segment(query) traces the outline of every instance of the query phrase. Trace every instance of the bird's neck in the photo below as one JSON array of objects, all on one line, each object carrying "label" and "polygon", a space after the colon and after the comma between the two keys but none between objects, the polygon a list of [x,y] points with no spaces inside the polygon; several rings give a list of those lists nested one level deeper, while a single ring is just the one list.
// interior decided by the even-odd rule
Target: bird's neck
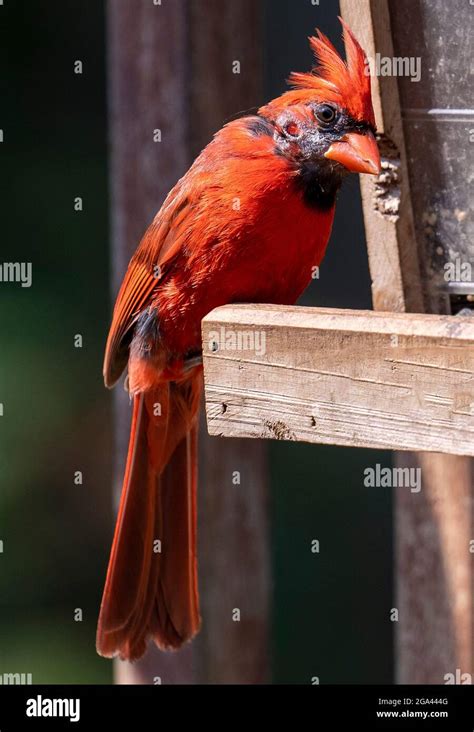
[{"label": "bird's neck", "polygon": [[342,177],[332,170],[328,170],[327,166],[322,165],[317,162],[305,162],[299,165],[295,180],[295,185],[297,190],[301,192],[302,197],[305,204],[310,207],[322,211],[328,211],[335,206],[336,198],[342,182]]}]

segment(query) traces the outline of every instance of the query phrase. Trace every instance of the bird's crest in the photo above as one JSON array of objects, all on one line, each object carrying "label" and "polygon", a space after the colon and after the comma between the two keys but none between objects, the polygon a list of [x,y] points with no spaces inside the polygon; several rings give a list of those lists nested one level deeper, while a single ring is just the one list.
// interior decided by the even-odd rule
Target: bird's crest
[{"label": "bird's crest", "polygon": [[317,30],[317,35],[309,38],[310,45],[316,57],[317,65],[311,72],[292,72],[288,81],[295,88],[269,103],[259,111],[262,115],[273,118],[288,105],[312,102],[334,102],[346,109],[355,120],[368,122],[375,127],[375,121],[371,98],[370,75],[366,54],[345,22],[340,18],[343,29],[343,35],[346,51],[346,61],[343,60],[331,42],[321,31]]}]

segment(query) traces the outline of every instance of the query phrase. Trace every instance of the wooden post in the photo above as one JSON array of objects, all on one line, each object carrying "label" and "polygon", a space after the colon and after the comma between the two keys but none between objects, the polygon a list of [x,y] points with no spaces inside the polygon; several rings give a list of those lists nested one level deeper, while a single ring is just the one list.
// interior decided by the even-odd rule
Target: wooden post
[{"label": "wooden post", "polygon": [[[446,675],[473,671],[473,625],[474,621],[472,555],[469,550],[469,537],[473,535],[472,467],[469,458],[414,453],[395,456],[399,466],[417,466],[422,469],[423,489],[417,496],[399,488],[395,493],[396,557],[397,565],[396,598],[399,620],[396,626],[397,679],[399,683],[443,683]],[[443,311],[447,304],[446,298],[438,297],[439,278],[427,278],[427,251],[419,231],[430,223],[431,232],[436,221],[432,211],[420,210],[421,195],[416,196],[418,208],[414,217],[410,187],[420,182],[420,164],[430,168],[430,194],[435,198],[445,184],[437,166],[431,164],[436,151],[429,147],[430,139],[420,126],[414,136],[408,136],[412,151],[407,155],[407,130],[402,121],[404,115],[414,111],[404,107],[400,93],[400,80],[393,76],[373,77],[373,94],[377,125],[380,132],[384,168],[378,182],[362,176],[361,185],[374,304],[375,309],[418,312]],[[399,37],[401,25],[417,28],[410,53],[423,56],[424,28],[417,27],[424,22],[414,3],[390,3],[386,0],[340,0],[341,13],[356,34],[369,57],[374,60],[377,52],[383,57],[393,58],[400,50]],[[421,85],[404,80],[410,86],[412,105],[418,90],[422,89],[420,107],[449,107],[449,98],[436,99],[436,84],[429,86],[429,64],[424,63]],[[439,39],[432,37],[437,56],[443,52]],[[451,6],[439,4],[439,12],[449,13]],[[397,35],[392,35],[393,19],[397,18]],[[419,167],[411,166],[414,159]]]},{"label": "wooden post", "polygon": [[[267,448],[265,443],[240,439],[225,440],[208,436],[203,409],[200,444],[200,498],[199,541],[203,626],[201,642],[205,645],[203,679],[209,683],[261,683],[269,680],[269,613],[271,579],[267,495]],[[202,0],[192,0],[190,7],[189,34],[193,79],[190,91],[191,120],[190,135],[193,156],[199,152],[222,124],[245,110],[258,107],[262,100],[263,72],[261,4],[251,0],[207,0],[204,13]]]},{"label": "wooden post", "polygon": [[[114,298],[129,259],[167,193],[211,136],[232,114],[261,103],[260,47],[262,33],[259,6],[251,0],[235,0],[224,5],[214,0],[206,3],[205,13],[199,0],[165,2],[108,0],[108,65],[110,125],[113,265],[113,294]],[[260,682],[268,678],[268,622],[269,572],[266,497],[265,446],[254,443],[248,446],[238,441],[223,443],[202,431],[199,507],[199,568],[203,622],[203,629],[198,639],[178,653],[159,653],[153,646],[137,664],[116,662],[116,679],[120,683]],[[117,448],[115,495],[119,494],[128,439],[130,411],[127,395],[119,386],[115,393]],[[240,74],[233,73],[233,61],[241,62]]]}]

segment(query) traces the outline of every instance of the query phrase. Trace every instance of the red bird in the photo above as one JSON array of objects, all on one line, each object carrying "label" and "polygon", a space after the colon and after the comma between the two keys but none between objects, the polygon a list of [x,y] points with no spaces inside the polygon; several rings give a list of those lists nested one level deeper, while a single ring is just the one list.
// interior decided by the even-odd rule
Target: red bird
[{"label": "red bird", "polygon": [[365,54],[347,26],[342,25],[348,61],[344,62],[328,39],[320,32],[309,41],[320,65],[310,73],[293,73],[289,79],[295,88],[260,108],[256,115],[236,119],[222,128],[167,197],[132,258],[118,295],[105,353],[104,376],[106,385],[112,388],[126,367],[133,410],[129,448],[119,511],[98,624],[97,652],[134,661],[144,653],[149,637],[162,649],[177,649],[196,634],[200,626],[196,552],[197,421],[202,387],[201,320],[211,309],[224,304],[241,302],[293,304],[311,281],[312,268],[321,263],[333,223],[336,195],[347,172],[380,173],[380,159],[375,137],[375,126]]}]

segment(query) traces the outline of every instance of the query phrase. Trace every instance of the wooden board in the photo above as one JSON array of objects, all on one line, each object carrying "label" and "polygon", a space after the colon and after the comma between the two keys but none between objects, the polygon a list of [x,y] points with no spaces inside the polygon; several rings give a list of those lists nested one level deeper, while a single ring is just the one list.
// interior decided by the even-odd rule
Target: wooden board
[{"label": "wooden board", "polygon": [[[420,285],[420,268],[418,258],[406,155],[397,80],[395,76],[371,76],[372,95],[383,172],[379,177],[360,175],[360,183],[372,285],[373,309],[385,311],[402,311],[421,312],[425,310],[423,289]],[[340,0],[341,14],[356,35],[370,60],[375,59],[377,52],[383,57],[394,57],[391,32],[389,8],[386,0]]]},{"label": "wooden board", "polygon": [[474,455],[474,318],[312,308],[240,305],[218,308],[203,320],[203,336],[207,421],[210,434],[216,435],[295,440],[317,443],[391,449],[437,451],[460,455]]}]

